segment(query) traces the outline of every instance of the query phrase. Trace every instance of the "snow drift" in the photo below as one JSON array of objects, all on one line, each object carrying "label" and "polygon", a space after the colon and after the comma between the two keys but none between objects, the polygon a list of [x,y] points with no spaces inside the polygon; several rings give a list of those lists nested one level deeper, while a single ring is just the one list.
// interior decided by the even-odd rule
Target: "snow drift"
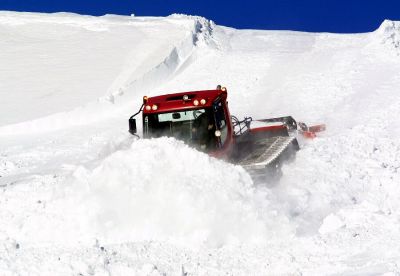
[{"label": "snow drift", "polygon": [[132,241],[168,241],[178,243],[200,245],[204,243],[213,246],[220,246],[227,243],[250,242],[261,242],[266,239],[266,230],[260,213],[251,179],[243,169],[217,160],[189,148],[181,142],[167,138],[155,140],[133,142],[130,148],[112,153],[92,169],[80,167],[73,173],[72,183],[66,187],[65,199],[70,203],[61,202],[60,207],[70,206],[66,209],[81,208],[81,216],[71,215],[83,220],[78,224],[87,226],[76,238],[92,232],[92,237],[110,243]]}]

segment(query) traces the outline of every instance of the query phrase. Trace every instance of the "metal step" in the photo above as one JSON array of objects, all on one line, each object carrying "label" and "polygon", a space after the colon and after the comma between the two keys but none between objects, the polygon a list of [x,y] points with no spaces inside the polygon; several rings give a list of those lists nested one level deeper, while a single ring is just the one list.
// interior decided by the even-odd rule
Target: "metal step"
[{"label": "metal step", "polygon": [[289,136],[277,136],[273,137],[263,140],[257,141],[256,146],[257,150],[249,155],[244,159],[239,162],[239,166],[240,165],[247,169],[260,169],[264,168],[270,164],[278,158],[283,152],[296,138]]}]

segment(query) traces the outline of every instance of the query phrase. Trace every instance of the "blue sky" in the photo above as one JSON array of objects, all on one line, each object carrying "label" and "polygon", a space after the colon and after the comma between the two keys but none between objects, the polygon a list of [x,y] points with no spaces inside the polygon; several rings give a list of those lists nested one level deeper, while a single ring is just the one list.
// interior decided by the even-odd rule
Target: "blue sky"
[{"label": "blue sky", "polygon": [[237,28],[285,30],[293,30],[319,32],[336,32],[343,33],[368,32],[376,29],[384,19],[400,20],[400,0],[316,0],[199,0],[193,1],[187,0],[81,0],[0,0],[0,10],[43,12],[73,12],[82,14],[101,15],[109,13],[125,15],[134,14],[138,16],[164,16],[174,13],[181,13],[195,15],[200,15],[213,20],[218,24]]}]

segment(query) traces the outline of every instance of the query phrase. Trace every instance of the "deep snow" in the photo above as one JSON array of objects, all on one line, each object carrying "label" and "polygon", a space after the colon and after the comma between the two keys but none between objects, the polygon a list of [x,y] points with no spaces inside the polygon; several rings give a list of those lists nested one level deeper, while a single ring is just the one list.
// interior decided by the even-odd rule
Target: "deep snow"
[{"label": "deep snow", "polygon": [[[204,18],[176,15],[163,18],[110,16],[93,17],[70,14],[41,14],[0,12],[0,188],[0,275],[221,275],[400,275],[400,205],[398,201],[400,177],[400,93],[400,22],[385,21],[374,33],[342,35],[323,33],[318,34],[282,31],[237,30],[216,25]],[[250,115],[256,118],[286,115],[311,123],[325,122],[329,129],[314,141],[303,141],[295,160],[283,165],[283,175],[279,181],[255,186],[243,168],[211,158],[172,139],[138,140],[127,134],[127,118],[138,109],[143,95],[213,88],[217,83],[228,86],[230,111],[239,116]]]}]

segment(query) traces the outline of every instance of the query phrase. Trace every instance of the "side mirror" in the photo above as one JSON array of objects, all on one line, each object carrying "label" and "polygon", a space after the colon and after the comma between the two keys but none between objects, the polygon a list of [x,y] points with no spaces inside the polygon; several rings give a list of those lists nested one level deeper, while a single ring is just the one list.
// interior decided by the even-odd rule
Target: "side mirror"
[{"label": "side mirror", "polygon": [[131,117],[130,119],[129,117],[129,132],[133,135],[137,133],[136,120],[137,119],[135,119]]}]

